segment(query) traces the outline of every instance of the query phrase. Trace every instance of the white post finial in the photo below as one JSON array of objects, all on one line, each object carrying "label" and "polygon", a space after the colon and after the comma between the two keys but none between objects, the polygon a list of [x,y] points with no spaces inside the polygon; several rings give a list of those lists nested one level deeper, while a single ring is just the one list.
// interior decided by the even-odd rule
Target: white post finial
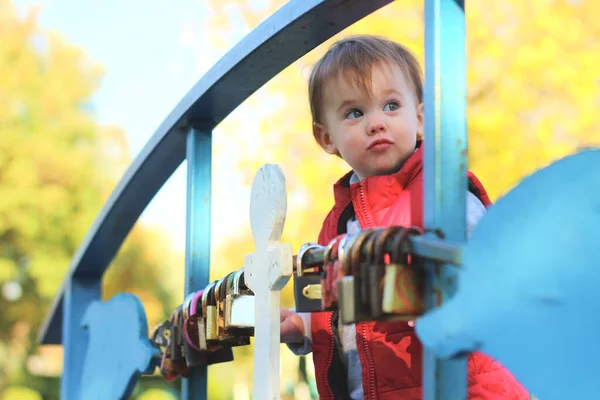
[{"label": "white post finial", "polygon": [[245,255],[245,283],[254,292],[255,300],[254,368],[253,399],[258,400],[269,399],[279,399],[280,395],[279,372],[280,352],[280,291],[285,285],[293,272],[292,249],[291,244],[279,244],[285,221],[287,207],[285,178],[280,167],[274,164],[266,164],[261,167],[255,176],[251,191],[250,216],[251,228],[255,245],[255,253]]}]

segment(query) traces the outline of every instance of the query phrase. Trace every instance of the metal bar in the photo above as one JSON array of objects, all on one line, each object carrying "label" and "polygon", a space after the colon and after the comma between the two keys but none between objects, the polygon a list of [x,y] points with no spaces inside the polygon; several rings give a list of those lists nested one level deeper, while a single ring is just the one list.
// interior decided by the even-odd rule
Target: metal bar
[{"label": "metal bar", "polygon": [[80,386],[84,364],[88,346],[89,340],[88,334],[82,326],[82,319],[86,310],[92,301],[101,299],[101,279],[94,277],[89,278],[81,277],[77,277],[72,279],[65,293],[65,300],[63,304],[64,310],[64,317],[62,321],[62,338],[64,345],[64,351],[63,372],[61,378],[61,385],[60,396],[61,400],[76,400],[82,398],[81,388]]},{"label": "metal bar", "polygon": [[206,131],[210,131],[253,93],[296,60],[347,27],[387,4],[393,0],[291,0],[252,31],[233,48],[206,73],[183,98],[158,128],[133,162],[101,211],[76,253],[40,332],[39,339],[42,344],[60,344],[63,295],[72,277],[81,274],[102,276],[139,216],[159,190],[185,158],[186,147],[185,134],[190,125],[199,121],[205,124]]},{"label": "metal bar", "polygon": [[[185,292],[185,297],[190,293],[198,291],[206,287],[209,281],[210,261],[211,202],[211,187],[212,137],[211,132],[197,129],[191,127],[187,136],[187,199],[186,212],[187,216],[186,237]],[[189,378],[182,379],[182,400],[202,400],[207,398],[207,366],[191,368]]]},{"label": "metal bar", "polygon": [[[403,246],[402,251],[419,255],[420,256],[438,262],[442,262],[459,266],[461,263],[462,247],[459,245],[427,235],[421,236],[414,236],[409,239],[410,243]],[[323,261],[326,245],[306,252],[303,257],[303,269],[315,267],[323,264]],[[391,241],[386,244],[385,252],[389,252],[393,251]],[[296,256],[294,256],[293,265],[295,271],[297,267]]]},{"label": "metal bar", "polygon": [[[465,27],[464,1],[452,0],[425,0],[425,103],[424,224],[426,229],[440,229],[448,240],[464,243],[466,236],[466,193],[467,187],[466,76]],[[429,351],[424,350],[423,369],[423,390],[424,400],[448,400],[467,399],[467,362],[465,357],[455,360],[444,361],[437,358]],[[426,261],[428,273],[427,283],[426,307],[431,310],[454,294],[457,269]]]}]

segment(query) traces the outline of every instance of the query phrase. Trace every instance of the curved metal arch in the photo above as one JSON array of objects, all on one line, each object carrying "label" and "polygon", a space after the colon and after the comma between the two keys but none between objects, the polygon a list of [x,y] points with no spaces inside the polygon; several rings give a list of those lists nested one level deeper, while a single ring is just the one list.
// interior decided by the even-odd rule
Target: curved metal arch
[{"label": "curved metal arch", "polygon": [[155,132],[128,169],[99,214],[75,255],[40,332],[40,344],[61,344],[64,293],[73,277],[87,278],[91,280],[100,279],[138,218],[162,186],[185,159],[187,127],[193,126],[210,131],[259,88],[296,60],[347,27],[394,0],[291,0],[246,36],[207,72],[182,99]]}]

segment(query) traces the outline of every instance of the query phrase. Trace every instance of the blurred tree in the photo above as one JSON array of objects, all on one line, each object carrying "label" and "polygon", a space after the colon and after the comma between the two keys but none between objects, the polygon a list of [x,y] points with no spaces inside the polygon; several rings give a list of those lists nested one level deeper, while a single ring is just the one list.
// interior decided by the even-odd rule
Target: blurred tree
[{"label": "blurred tree", "polygon": [[[92,105],[92,98],[102,75],[101,69],[87,59],[83,51],[67,43],[56,34],[44,31],[37,26],[35,9],[22,17],[18,16],[10,0],[0,0],[0,290],[0,394],[11,384],[13,395],[21,387],[28,387],[39,392],[46,398],[57,398],[57,380],[42,377],[61,371],[48,372],[43,357],[60,357],[60,353],[37,348],[36,337],[41,323],[70,263],[72,257],[116,183],[130,162],[125,136],[119,128],[97,124]],[[138,295],[144,303],[151,325],[167,315],[175,304],[169,285],[176,285],[171,276],[183,279],[183,257],[172,250],[164,236],[138,224],[128,237],[104,280],[104,298],[109,297],[119,291],[130,291]]]},{"label": "blurred tree", "polygon": [[[596,67],[600,62],[600,28],[593,17],[600,12],[600,2],[573,0],[499,1],[468,2],[467,10],[469,166],[481,179],[494,199],[513,187],[518,181],[535,170],[586,145],[600,145],[600,119],[596,116],[600,101],[600,73]],[[331,186],[348,168],[342,161],[321,151],[313,140],[307,92],[307,79],[311,67],[334,40],[353,34],[366,33],[383,35],[406,45],[423,61],[423,0],[397,0],[352,26],[300,59],[259,90],[216,129],[215,146],[223,141],[228,150],[241,155],[236,161],[249,186],[256,170],[264,163],[279,163],[285,171],[288,187],[288,215],[283,239],[293,244],[295,252],[302,243],[316,239],[326,213],[333,203]],[[286,0],[209,0],[211,16],[207,29],[215,46],[225,51],[252,29],[285,4]],[[239,235],[217,251],[220,266],[243,266],[243,254],[253,250],[248,221],[240,221]],[[292,305],[290,284],[284,290],[283,304]],[[295,374],[295,365],[283,365],[283,376]]]}]

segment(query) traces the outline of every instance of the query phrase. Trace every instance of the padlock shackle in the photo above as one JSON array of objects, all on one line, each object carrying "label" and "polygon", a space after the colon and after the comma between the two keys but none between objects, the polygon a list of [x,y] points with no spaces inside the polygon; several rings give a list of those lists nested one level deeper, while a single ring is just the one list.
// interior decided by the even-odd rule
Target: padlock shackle
[{"label": "padlock shackle", "polygon": [[392,245],[392,250],[390,253],[391,262],[405,263],[407,259],[407,255],[412,253],[412,245],[410,241],[410,237],[422,233],[422,230],[416,227],[409,228],[404,228],[393,238]]},{"label": "padlock shackle", "polygon": [[395,235],[400,236],[404,233],[407,229],[401,226],[394,226],[384,230],[377,236],[376,241],[374,245],[373,257],[372,261],[378,263],[384,264],[385,260],[384,261],[385,254],[389,254],[401,251],[400,247],[393,247],[391,252],[386,251],[389,246],[386,246],[389,239]]},{"label": "padlock shackle", "polygon": [[[205,287],[205,288],[202,295],[202,308],[203,316],[206,317],[207,313],[207,309],[209,297],[209,295],[211,291],[214,287],[217,282],[218,281],[214,281],[210,283]],[[213,304],[211,303],[211,305],[215,305]]]},{"label": "padlock shackle", "polygon": [[205,289],[193,293],[195,294],[194,295],[191,301],[190,308],[189,316],[192,317],[197,316],[198,307],[198,302],[201,301]]},{"label": "padlock shackle", "polygon": [[377,229],[371,228],[366,230],[361,231],[353,241],[349,250],[349,256],[346,260],[346,262],[343,267],[344,267],[344,275],[353,275],[355,271],[360,268],[361,254],[362,247],[365,243]]}]

